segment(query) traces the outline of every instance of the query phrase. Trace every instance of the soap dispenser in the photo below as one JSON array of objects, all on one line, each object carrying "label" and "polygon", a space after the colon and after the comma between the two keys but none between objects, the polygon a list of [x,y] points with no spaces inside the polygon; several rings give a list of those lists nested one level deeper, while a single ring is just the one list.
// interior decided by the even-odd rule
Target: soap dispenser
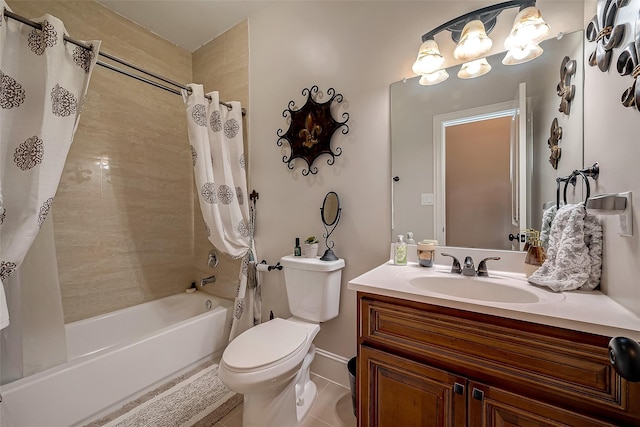
[{"label": "soap dispenser", "polygon": [[524,272],[527,277],[529,277],[543,264],[546,259],[546,253],[541,243],[540,238],[540,232],[535,230],[531,230],[530,238],[530,242],[525,259],[524,268]]},{"label": "soap dispenser", "polygon": [[397,236],[398,239],[395,245],[394,250],[394,265],[407,265],[407,245],[402,234]]},{"label": "soap dispenser", "polygon": [[416,243],[413,237],[413,232],[407,232],[406,242],[408,245],[411,244],[416,244]]}]

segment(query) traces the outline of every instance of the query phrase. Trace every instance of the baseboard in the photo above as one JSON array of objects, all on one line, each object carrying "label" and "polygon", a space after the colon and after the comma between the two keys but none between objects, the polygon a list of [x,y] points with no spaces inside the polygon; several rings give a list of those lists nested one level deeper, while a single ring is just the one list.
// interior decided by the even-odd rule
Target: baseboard
[{"label": "baseboard", "polygon": [[322,349],[316,347],[316,352],[314,360],[311,365],[311,372],[338,384],[349,389],[349,377],[347,369],[347,363],[349,359]]}]

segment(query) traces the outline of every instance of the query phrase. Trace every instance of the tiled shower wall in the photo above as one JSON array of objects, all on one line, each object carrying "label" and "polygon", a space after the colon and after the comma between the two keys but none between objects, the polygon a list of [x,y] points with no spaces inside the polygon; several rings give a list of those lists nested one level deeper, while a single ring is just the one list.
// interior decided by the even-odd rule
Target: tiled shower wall
[{"label": "tiled shower wall", "polygon": [[[196,280],[213,272],[206,269],[206,253],[212,248],[206,239],[197,201],[194,197],[193,173],[183,103],[180,96],[165,91],[96,65],[91,81],[80,121],[52,208],[65,323],[78,320],[180,292]],[[175,81],[184,83],[192,81],[192,54],[108,10],[95,1],[20,1],[8,0],[8,4],[14,12],[29,18],[50,14],[61,19],[71,37],[83,40],[102,40],[102,50]],[[214,273],[236,279],[237,267],[221,265]],[[217,65],[200,62],[199,68],[207,70],[213,83]],[[247,91],[235,98],[247,103]],[[231,95],[218,88],[224,100]],[[239,83],[231,81],[228,85],[234,89]],[[247,62],[247,44],[242,61]],[[205,90],[212,90],[209,82],[205,82]],[[215,56],[205,59],[215,62]]]},{"label": "tiled shower wall", "polygon": [[[216,90],[220,92],[220,99],[239,101],[249,114],[248,107],[249,100],[248,77],[248,23],[245,21],[238,24],[194,52],[192,56],[193,68],[193,81],[203,84],[206,91]],[[204,291],[231,298],[235,297],[240,265],[240,260],[234,260],[227,256],[220,256],[221,263],[214,271],[206,266],[207,256],[211,246],[207,239],[203,220],[200,214],[197,197],[195,203],[195,269],[198,279],[215,273],[217,280],[215,284],[205,285]],[[247,126],[248,120],[248,115],[243,121],[244,148],[246,161],[249,166],[251,160],[248,155],[247,139],[248,131]],[[251,194],[251,187],[249,182],[247,192]]]}]

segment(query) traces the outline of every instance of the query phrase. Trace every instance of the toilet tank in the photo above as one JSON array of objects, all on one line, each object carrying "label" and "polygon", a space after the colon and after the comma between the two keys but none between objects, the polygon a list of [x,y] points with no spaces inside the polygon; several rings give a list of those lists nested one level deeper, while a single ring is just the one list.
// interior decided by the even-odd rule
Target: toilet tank
[{"label": "toilet tank", "polygon": [[335,261],[322,261],[318,258],[308,258],[290,255],[281,258],[280,262],[283,267],[284,277],[289,308],[293,316],[312,322],[324,322],[337,316],[339,309],[341,282],[341,273],[345,263],[342,258]]}]

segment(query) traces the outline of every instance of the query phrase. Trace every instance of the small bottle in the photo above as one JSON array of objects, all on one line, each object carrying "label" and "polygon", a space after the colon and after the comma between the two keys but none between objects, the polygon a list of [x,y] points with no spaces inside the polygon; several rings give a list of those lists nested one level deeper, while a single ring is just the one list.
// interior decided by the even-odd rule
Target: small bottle
[{"label": "small bottle", "polygon": [[298,238],[295,239],[294,256],[301,256],[302,252],[301,254],[300,239]]},{"label": "small bottle", "polygon": [[407,232],[407,236],[406,241],[407,244],[416,244],[416,243],[413,237],[413,232]]},{"label": "small bottle", "polygon": [[544,262],[546,259],[546,253],[544,249],[541,244],[538,231],[532,230],[532,234],[531,243],[529,247],[525,258],[524,271],[526,277],[530,277]]},{"label": "small bottle", "polygon": [[398,235],[398,240],[395,245],[394,252],[394,265],[407,265],[407,245],[404,241],[404,235]]}]

